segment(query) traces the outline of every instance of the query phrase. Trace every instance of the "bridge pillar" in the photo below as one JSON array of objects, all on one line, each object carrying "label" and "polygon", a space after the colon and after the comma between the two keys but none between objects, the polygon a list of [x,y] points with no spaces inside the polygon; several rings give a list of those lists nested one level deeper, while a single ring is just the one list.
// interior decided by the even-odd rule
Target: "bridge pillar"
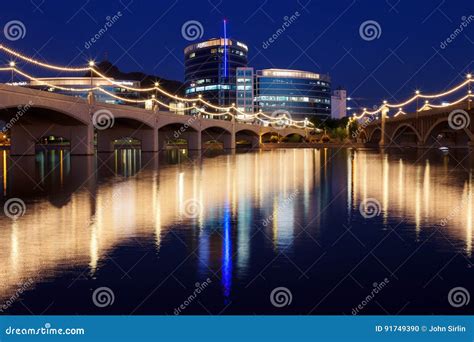
[{"label": "bridge pillar", "polygon": [[71,155],[94,155],[94,132],[93,125],[91,124],[87,126],[75,126],[71,128],[70,147],[70,151]]},{"label": "bridge pillar", "polygon": [[145,152],[155,152],[159,151],[158,142],[158,130],[156,129],[152,129],[150,130],[144,130],[143,134],[142,135],[142,151]]},{"label": "bridge pillar", "polygon": [[386,131],[386,119],[388,115],[389,109],[387,106],[384,106],[381,111],[381,140],[380,138],[379,146],[383,147],[384,146],[386,145],[385,137]]},{"label": "bridge pillar", "polygon": [[191,150],[196,150],[200,151],[202,148],[202,135],[201,131],[190,131],[187,133],[188,139],[188,149]]}]

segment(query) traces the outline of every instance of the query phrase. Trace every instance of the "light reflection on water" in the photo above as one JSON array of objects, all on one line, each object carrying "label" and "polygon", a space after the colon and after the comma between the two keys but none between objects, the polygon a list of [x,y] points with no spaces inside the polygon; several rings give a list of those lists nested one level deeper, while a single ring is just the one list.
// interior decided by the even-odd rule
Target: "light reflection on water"
[{"label": "light reflection on water", "polygon": [[[92,157],[71,157],[67,151],[42,152],[34,158],[27,157],[11,159],[3,151],[2,166],[3,198],[20,197],[27,203],[26,215],[17,220],[0,216],[0,299],[9,298],[21,284],[33,277],[36,284],[52,283],[68,269],[86,267],[91,278],[100,277],[101,267],[107,264],[109,255],[134,240],[152,241],[160,263],[176,263],[162,249],[174,248],[176,261],[189,256],[196,258],[196,265],[188,269],[189,282],[194,283],[211,275],[219,277],[220,289],[214,300],[229,305],[236,290],[250,287],[265,265],[260,268],[260,258],[272,260],[282,255],[290,261],[272,263],[266,271],[273,277],[284,279],[289,267],[305,268],[291,259],[307,258],[308,265],[314,263],[312,253],[343,224],[378,230],[391,230],[400,225],[402,235],[414,241],[424,240],[423,231],[441,225],[448,242],[439,239],[435,248],[472,257],[472,178],[469,164],[454,168],[457,163],[438,155],[420,158],[375,151],[294,149],[223,155],[212,158],[194,157],[183,151],[171,151],[159,158],[133,150],[121,150]],[[370,198],[378,200],[382,208],[377,225],[362,218],[359,212],[360,203]],[[190,215],[189,201],[197,204]],[[142,274],[142,278],[153,278],[153,274]]]}]

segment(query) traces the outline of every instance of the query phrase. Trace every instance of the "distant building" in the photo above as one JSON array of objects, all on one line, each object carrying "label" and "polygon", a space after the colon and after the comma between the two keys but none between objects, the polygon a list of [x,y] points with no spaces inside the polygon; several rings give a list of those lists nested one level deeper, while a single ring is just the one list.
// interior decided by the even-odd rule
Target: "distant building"
[{"label": "distant building", "polygon": [[[92,79],[89,77],[58,77],[56,78],[41,78],[27,82],[23,82],[13,83],[13,85],[22,86],[30,88],[83,98],[87,98],[88,94],[87,92],[83,92],[59,89],[53,87],[53,86],[65,88],[84,89],[91,88],[91,84],[94,87],[99,87],[112,94],[123,98],[136,99],[140,96],[137,92],[129,91],[119,87],[119,85],[124,85],[129,87],[140,88],[140,81],[112,80],[118,84],[113,84],[108,81],[98,77],[93,77]],[[125,102],[103,92],[96,90],[94,93],[96,101],[113,104],[124,104],[133,105],[133,103]]]},{"label": "distant building", "polygon": [[[251,114],[255,113],[254,96],[254,69],[249,67],[242,67],[236,69],[236,105],[237,109],[243,112]],[[238,118],[242,120],[246,119],[245,115],[238,114]]]},{"label": "distant building", "polygon": [[332,96],[331,99],[331,117],[334,119],[340,119],[346,117],[347,113],[347,94],[346,90],[340,89],[334,91]]},{"label": "distant building", "polygon": [[206,100],[216,105],[223,106],[230,106],[236,102],[236,69],[240,67],[246,67],[248,62],[248,48],[245,44],[233,39],[216,38],[190,45],[184,49],[185,61],[185,91],[186,97],[194,98],[200,95]]},{"label": "distant building", "polygon": [[237,68],[237,108],[244,112],[253,113],[261,110],[268,115],[272,115],[275,111],[287,111],[294,120],[303,120],[306,118],[316,117],[323,119],[330,117],[331,111],[331,85],[329,76],[306,71],[282,69],[268,69],[260,70],[255,73],[253,68],[246,67],[244,68]]},{"label": "distant building", "polygon": [[256,72],[256,95],[255,102],[257,109],[270,114],[277,110],[287,110],[294,120],[301,120],[306,118],[317,117],[321,119],[325,119],[329,117],[331,113],[331,85],[329,76],[306,71],[285,69],[265,69]]}]

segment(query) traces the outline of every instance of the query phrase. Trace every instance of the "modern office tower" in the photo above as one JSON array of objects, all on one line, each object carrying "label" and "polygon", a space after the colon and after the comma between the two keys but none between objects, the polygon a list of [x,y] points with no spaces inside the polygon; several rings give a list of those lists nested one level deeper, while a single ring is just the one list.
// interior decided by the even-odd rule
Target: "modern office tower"
[{"label": "modern office tower", "polygon": [[260,110],[270,115],[276,111],[287,111],[294,120],[303,120],[306,118],[316,117],[323,120],[329,118],[331,114],[331,82],[329,76],[306,71],[283,69],[265,69],[257,71],[255,78],[255,104],[256,110]]},{"label": "modern office tower", "polygon": [[[240,67],[246,67],[248,60],[248,48],[245,44],[233,39],[217,38],[193,44],[185,48],[184,52],[185,56],[185,92],[187,97],[193,98],[200,95],[206,100],[216,105],[223,106],[230,106],[236,102],[236,69]],[[207,111],[212,111],[208,107]]]}]

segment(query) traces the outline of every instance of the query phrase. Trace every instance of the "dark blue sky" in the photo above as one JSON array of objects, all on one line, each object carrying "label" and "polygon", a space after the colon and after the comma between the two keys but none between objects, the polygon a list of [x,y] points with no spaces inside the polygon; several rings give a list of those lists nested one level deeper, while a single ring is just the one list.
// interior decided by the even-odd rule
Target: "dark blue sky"
[{"label": "dark blue sky", "polygon": [[[249,44],[250,64],[257,68],[275,67],[300,69],[331,74],[334,88],[344,86],[352,96],[369,105],[384,98],[402,100],[418,88],[426,92],[442,90],[459,81],[468,72],[474,70],[474,16],[469,22],[469,16],[474,14],[474,2],[470,0],[336,0],[330,1],[310,0],[288,1],[242,0],[238,1],[208,0],[198,1],[162,0],[158,1],[130,0],[109,1],[99,0],[78,1],[42,0],[15,0],[2,5],[0,28],[13,19],[21,21],[26,29],[25,38],[14,41],[6,40],[2,31],[1,37],[3,42],[23,52],[54,63],[78,65],[85,64],[90,57],[101,60],[107,52],[110,61],[125,71],[141,71],[172,79],[183,80],[183,48],[190,43],[182,37],[181,28],[189,20],[200,21],[204,30],[202,39],[221,36],[223,17],[228,18],[230,36]],[[363,40],[359,31],[361,24],[369,20],[376,21],[382,30],[380,36],[373,40]],[[107,23],[106,16],[112,16],[119,11],[123,14],[89,50],[83,46]],[[300,15],[266,50],[262,44],[285,23],[284,17],[293,15],[297,10]],[[443,49],[439,46],[462,25],[464,20],[465,24],[461,33]],[[40,69],[32,69],[39,75]]]}]

